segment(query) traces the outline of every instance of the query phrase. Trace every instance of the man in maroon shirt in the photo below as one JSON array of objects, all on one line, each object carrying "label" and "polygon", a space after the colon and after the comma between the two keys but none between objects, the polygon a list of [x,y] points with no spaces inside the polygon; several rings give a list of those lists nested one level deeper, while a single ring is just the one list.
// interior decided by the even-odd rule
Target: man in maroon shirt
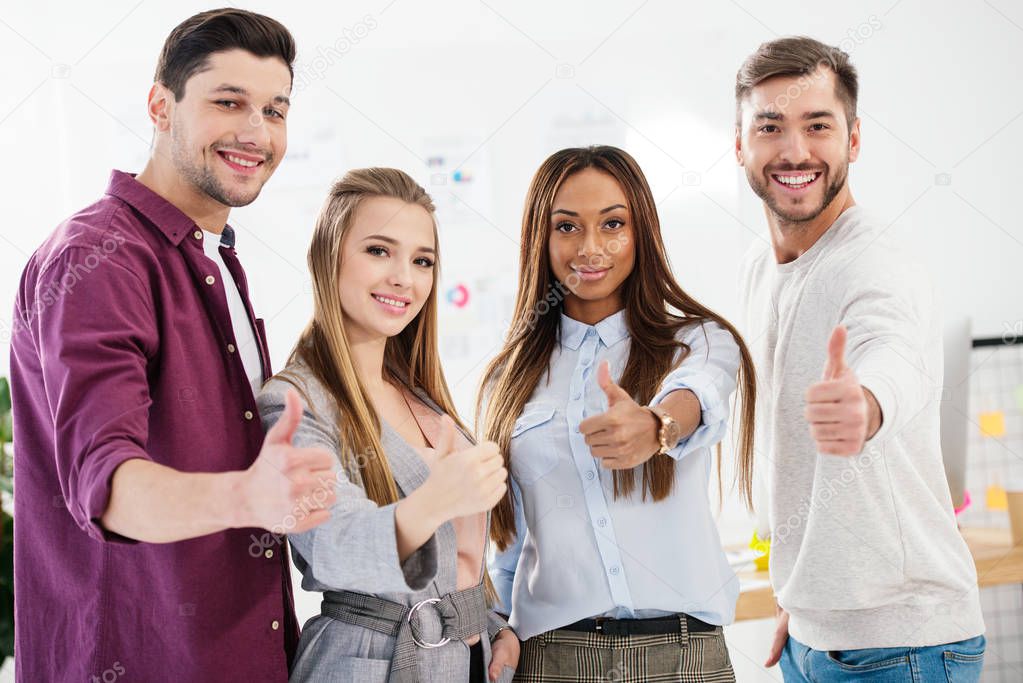
[{"label": "man in maroon shirt", "polygon": [[[274,19],[227,8],[198,14],[175,28],[164,46],[147,107],[155,129],[151,159],[138,177],[114,171],[104,198],[62,223],[31,258],[23,274],[16,304],[11,357],[17,487],[15,510],[16,679],[29,683],[60,681],[285,681],[297,636],[286,545],[266,540],[284,532],[302,531],[325,521],[334,497],[329,453],[289,445],[302,411],[293,395],[285,415],[264,439],[252,389],[271,375],[262,321],[255,319],[227,220],[230,208],[253,202],[285,153],[287,112],[295,48],[289,32]],[[220,242],[219,250],[203,244],[209,238]]]}]

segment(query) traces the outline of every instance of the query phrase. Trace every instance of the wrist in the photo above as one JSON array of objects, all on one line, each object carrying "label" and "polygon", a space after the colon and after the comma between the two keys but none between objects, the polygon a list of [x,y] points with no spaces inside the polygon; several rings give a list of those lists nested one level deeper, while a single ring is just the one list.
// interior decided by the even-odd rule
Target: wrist
[{"label": "wrist", "polygon": [[653,416],[656,421],[655,439],[657,444],[657,449],[655,454],[661,453],[666,454],[678,445],[682,435],[680,426],[672,414],[662,406],[659,405],[655,406],[649,406],[647,409]]},{"label": "wrist", "polygon": [[247,480],[245,471],[229,471],[213,475],[214,486],[213,495],[214,515],[218,523],[227,528],[246,528],[259,526],[250,498],[247,492]]},{"label": "wrist", "polygon": [[865,387],[861,386],[867,408],[866,440],[872,439],[880,429],[883,422],[883,418],[879,403],[873,393]]},{"label": "wrist", "polygon": [[396,514],[400,514],[403,519],[415,522],[420,525],[432,535],[447,519],[443,512],[435,502],[431,493],[428,481],[407,496],[398,501],[396,508]]}]

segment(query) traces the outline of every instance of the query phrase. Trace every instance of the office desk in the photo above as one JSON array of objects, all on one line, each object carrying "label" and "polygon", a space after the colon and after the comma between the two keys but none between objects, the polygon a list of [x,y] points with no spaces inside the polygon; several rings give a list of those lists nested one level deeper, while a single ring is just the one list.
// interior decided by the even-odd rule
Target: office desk
[{"label": "office desk", "polygon": [[[976,564],[979,587],[985,587],[1015,583],[1023,583],[1023,545],[1012,546],[1009,529],[966,528],[961,530]],[[745,620],[774,617],[776,606],[772,589],[768,586],[741,592],[736,607],[736,621]],[[768,580],[768,572],[748,571],[739,573],[740,580]]]}]

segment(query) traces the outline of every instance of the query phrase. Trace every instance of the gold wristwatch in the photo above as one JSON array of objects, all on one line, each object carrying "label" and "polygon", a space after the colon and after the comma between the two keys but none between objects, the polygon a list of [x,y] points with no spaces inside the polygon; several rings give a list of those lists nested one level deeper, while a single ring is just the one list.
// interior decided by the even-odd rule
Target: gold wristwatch
[{"label": "gold wristwatch", "polygon": [[662,455],[666,454],[677,445],[681,437],[681,428],[675,419],[665,410],[658,406],[649,406],[648,408],[659,422],[658,439],[660,443],[660,448],[657,453]]}]

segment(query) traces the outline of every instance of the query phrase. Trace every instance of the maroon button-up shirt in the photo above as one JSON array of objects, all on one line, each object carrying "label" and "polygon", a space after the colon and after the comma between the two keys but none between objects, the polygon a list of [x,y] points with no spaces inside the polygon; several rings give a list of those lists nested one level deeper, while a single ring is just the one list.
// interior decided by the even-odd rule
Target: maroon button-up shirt
[{"label": "maroon button-up shirt", "polygon": [[253,316],[243,271],[232,249],[220,248],[236,282],[222,283],[217,265],[202,253],[202,231],[184,213],[125,173],[114,171],[104,198],[65,221],[32,256],[23,274],[16,304],[11,359],[16,484],[15,521],[16,678],[27,683],[74,681],[285,681],[297,637],[286,545],[257,543],[266,533],[255,529],[230,530],[176,543],[138,543],[104,530],[99,521],[108,503],[112,473],[127,458],[145,458],[189,473],[243,470],[255,460],[264,438],[255,401],[234,337],[224,286],[238,286],[258,338],[265,379],[271,373],[262,322]]}]

